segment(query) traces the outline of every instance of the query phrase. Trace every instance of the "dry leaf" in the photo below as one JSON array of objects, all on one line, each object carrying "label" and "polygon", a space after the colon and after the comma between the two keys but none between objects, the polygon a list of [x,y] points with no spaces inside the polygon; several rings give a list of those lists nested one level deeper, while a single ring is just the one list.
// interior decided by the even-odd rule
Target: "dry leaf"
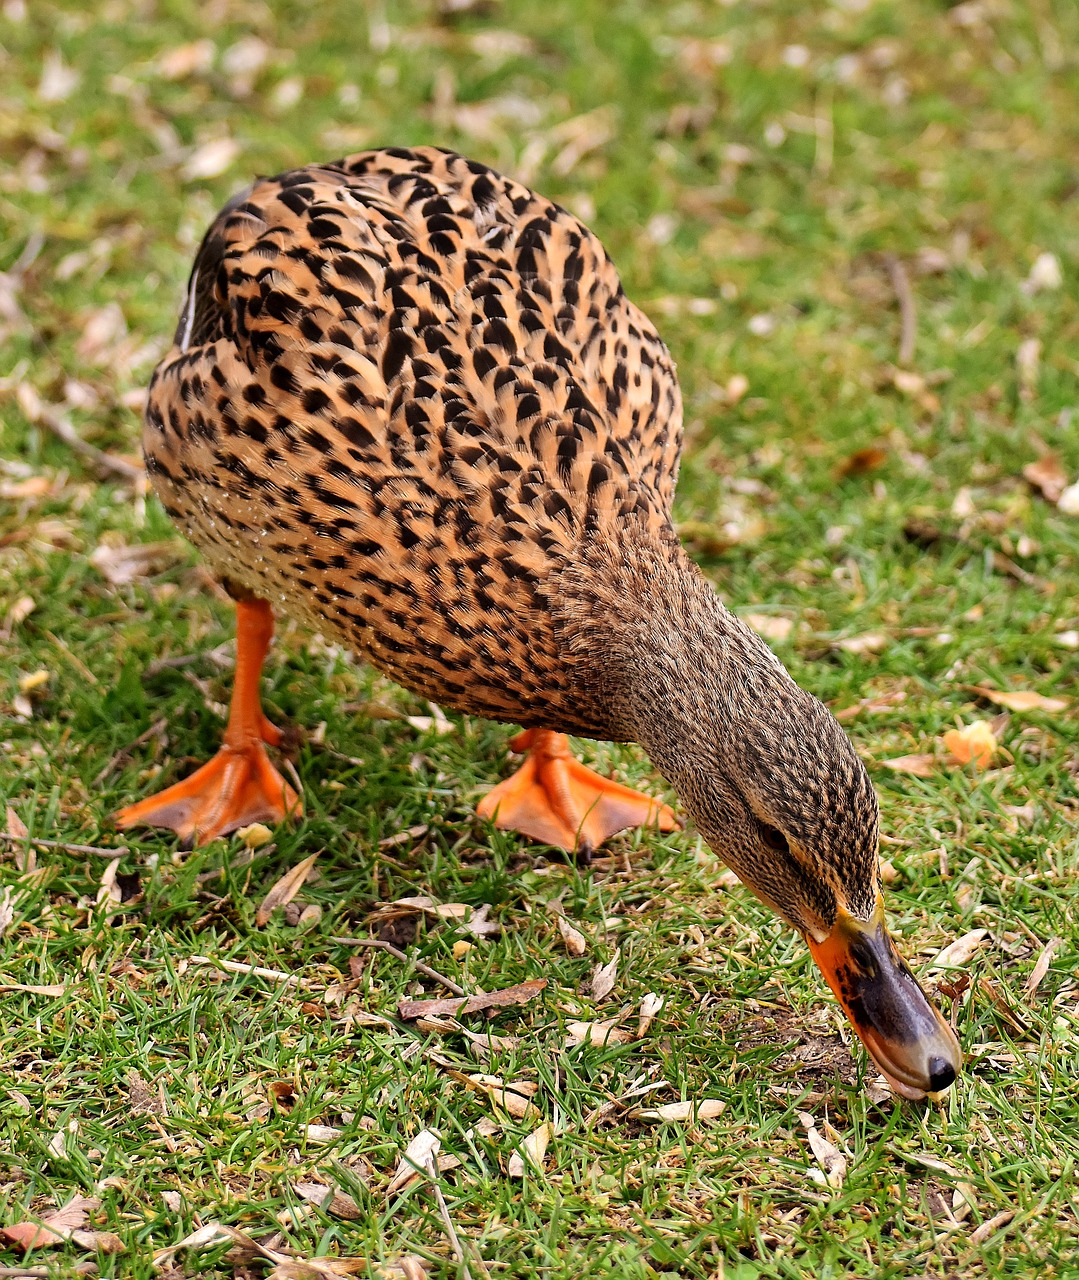
[{"label": "dry leaf", "polygon": [[996,704],[1018,712],[1033,710],[1042,710],[1050,712],[1062,712],[1068,710],[1069,702],[1065,699],[1045,696],[1035,692],[1022,690],[1008,691],[1000,691],[982,686],[971,686],[971,691]]},{"label": "dry leaf", "polygon": [[980,928],[971,931],[952,942],[939,953],[930,965],[931,969],[957,968],[966,965],[988,936],[988,929]]},{"label": "dry leaf", "polygon": [[879,469],[886,463],[889,457],[888,450],[879,446],[865,448],[854,452],[842,462],[836,470],[837,478],[857,477]]},{"label": "dry leaf", "polygon": [[508,1007],[523,1004],[531,1000],[547,987],[547,979],[532,979],[508,988],[488,993],[482,993],[469,997],[458,997],[423,1000],[412,1000],[405,998],[399,1001],[398,1012],[403,1019],[410,1020],[420,1017],[447,1015],[457,1017],[494,1008]]},{"label": "dry leaf", "polygon": [[89,558],[89,562],[112,586],[122,586],[160,571],[177,561],[182,554],[182,548],[177,541],[163,541],[156,543],[127,545],[105,542],[99,545]]},{"label": "dry leaf", "polygon": [[718,1099],[705,1099],[700,1101],[688,1100],[661,1105],[655,1108],[635,1109],[629,1112],[631,1118],[664,1122],[682,1122],[715,1118],[722,1114],[726,1109],[726,1103]]},{"label": "dry leaf", "polygon": [[72,1233],[84,1227],[90,1213],[100,1207],[100,1199],[75,1196],[57,1211],[42,1218],[40,1223],[24,1222],[0,1229],[0,1234],[16,1248],[25,1251],[59,1244],[71,1238]]},{"label": "dry leaf", "polygon": [[552,1134],[552,1127],[549,1122],[545,1122],[525,1139],[520,1149],[512,1154],[507,1165],[507,1172],[509,1177],[524,1177],[526,1164],[530,1164],[534,1171],[542,1173],[544,1156]]},{"label": "dry leaf", "polygon": [[990,725],[984,721],[975,721],[960,728],[946,731],[941,738],[942,744],[949,751],[954,762],[962,765],[971,764],[980,769],[984,769],[990,764],[997,749],[997,742]]},{"label": "dry leaf", "polygon": [[572,1021],[567,1024],[567,1036],[566,1047],[572,1047],[584,1043],[588,1043],[601,1047],[611,1044],[631,1043],[636,1037],[629,1029],[617,1027],[618,1018],[592,1022],[584,1021]]},{"label": "dry leaf", "polygon": [[1063,275],[1060,262],[1057,256],[1050,252],[1042,252],[1036,258],[1027,277],[1020,285],[1021,291],[1030,297],[1044,290],[1057,290],[1063,285]]},{"label": "dry leaf", "polygon": [[1045,946],[1039,956],[1032,971],[1028,978],[1024,988],[1025,993],[1028,999],[1033,997],[1048,971],[1054,954],[1061,945],[1062,939],[1053,937]]},{"label": "dry leaf", "polygon": [[403,1190],[410,1185],[422,1174],[427,1175],[430,1161],[436,1158],[441,1146],[441,1136],[437,1130],[423,1129],[410,1142],[400,1158],[394,1175],[386,1189],[386,1197],[391,1196]]},{"label": "dry leaf", "polygon": [[161,78],[172,81],[179,80],[192,76],[206,74],[212,67],[216,52],[215,46],[211,40],[204,38],[165,51],[157,58],[156,71]]},{"label": "dry leaf", "polygon": [[499,1077],[483,1074],[473,1074],[467,1078],[475,1085],[487,1093],[495,1102],[516,1119],[529,1119],[539,1114],[537,1107],[530,1099],[538,1091],[538,1086],[531,1082],[524,1081],[507,1084]]},{"label": "dry leaf", "polygon": [[309,1124],[304,1127],[304,1135],[307,1141],[313,1145],[326,1145],[331,1143],[341,1136],[343,1129],[319,1124]]},{"label": "dry leaf", "polygon": [[275,910],[291,901],[303,886],[319,854],[316,852],[303,860],[282,877],[271,888],[259,907],[255,919],[256,925],[263,928]]},{"label": "dry leaf", "polygon": [[755,631],[766,639],[782,643],[788,639],[793,628],[793,620],[787,617],[754,613],[743,615],[743,620]]},{"label": "dry leaf", "polygon": [[650,992],[643,997],[640,1008],[638,1026],[636,1032],[636,1038],[641,1039],[649,1030],[654,1019],[664,1006],[666,999],[654,993]]},{"label": "dry leaf", "polygon": [[125,1251],[126,1247],[121,1238],[114,1233],[80,1230],[74,1230],[71,1235],[70,1240],[80,1247],[88,1251],[97,1251],[107,1254],[117,1254]]},{"label": "dry leaf", "polygon": [[589,948],[586,938],[569,921],[564,915],[559,914],[556,918],[562,940],[567,952],[573,956],[584,956]]},{"label": "dry leaf", "polygon": [[997,1230],[1011,1222],[1016,1215],[1017,1209],[1006,1209],[1001,1211],[975,1229],[969,1236],[969,1242],[972,1246],[979,1247],[987,1241]]},{"label": "dry leaf", "polygon": [[1059,502],[1061,496],[1068,484],[1068,478],[1057,455],[1053,454],[1046,454],[1034,462],[1024,466],[1022,470],[1023,477],[1051,503],[1055,504]]},{"label": "dry leaf", "polygon": [[608,965],[596,967],[591,978],[590,987],[593,1000],[600,1003],[609,996],[615,985],[615,978],[620,957],[620,952],[617,948],[615,953]]},{"label": "dry leaf", "polygon": [[37,985],[33,984],[11,983],[0,982],[0,991],[16,991],[55,998],[65,995],[66,987],[61,984]]},{"label": "dry leaf", "polygon": [[311,1182],[293,1183],[293,1191],[304,1201],[318,1206],[325,1212],[347,1220],[359,1220],[362,1216],[361,1210],[354,1199],[334,1186]]},{"label": "dry leaf", "polygon": [[889,645],[889,637],[885,634],[878,631],[844,638],[835,642],[834,647],[855,655],[874,654],[882,652]]},{"label": "dry leaf", "polygon": [[880,762],[883,766],[894,771],[905,773],[924,778],[932,777],[936,770],[936,764],[935,757],[931,754],[922,753],[906,755],[885,760]]},{"label": "dry leaf", "polygon": [[233,1238],[230,1231],[218,1222],[212,1221],[204,1225],[175,1244],[155,1251],[152,1256],[152,1264],[155,1269],[162,1269],[169,1264],[176,1253],[185,1249],[195,1250],[212,1246]]},{"label": "dry leaf", "polygon": [[838,1148],[826,1138],[813,1126],[808,1129],[807,1138],[814,1157],[823,1170],[825,1185],[837,1190],[842,1186],[847,1170],[847,1161]]},{"label": "dry leaf", "polygon": [[14,809],[10,805],[6,807],[6,832],[7,834],[20,839],[29,838],[29,832],[27,827]]},{"label": "dry leaf", "polygon": [[241,147],[234,139],[225,137],[209,141],[196,148],[188,157],[181,169],[181,175],[187,182],[213,178],[222,175],[240,155]]}]

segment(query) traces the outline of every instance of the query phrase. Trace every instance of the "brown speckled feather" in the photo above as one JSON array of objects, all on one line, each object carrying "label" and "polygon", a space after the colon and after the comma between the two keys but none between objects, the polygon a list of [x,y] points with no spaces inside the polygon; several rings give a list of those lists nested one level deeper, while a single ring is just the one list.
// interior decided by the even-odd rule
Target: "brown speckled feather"
[{"label": "brown speckled feather", "polygon": [[230,203],[207,233],[194,268],[175,344],[151,383],[144,444],[153,483],[166,508],[219,573],[353,647],[396,681],[448,706],[497,719],[609,735],[610,717],[573,678],[575,659],[555,634],[548,588],[596,532],[632,520],[666,542],[681,440],[681,404],[671,358],[649,321],[624,295],[617,273],[599,241],[570,214],[511,180],[447,151],[421,148],[377,151],[263,180]]}]

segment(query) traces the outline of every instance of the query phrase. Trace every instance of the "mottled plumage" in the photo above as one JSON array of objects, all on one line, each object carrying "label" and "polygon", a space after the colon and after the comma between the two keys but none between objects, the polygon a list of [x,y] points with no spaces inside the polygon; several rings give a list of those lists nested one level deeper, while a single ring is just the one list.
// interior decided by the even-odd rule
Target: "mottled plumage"
[{"label": "mottled plumage", "polygon": [[568,754],[563,732],[639,741],[676,789],[704,837],[754,889],[799,929],[878,1062],[910,1097],[949,1084],[960,1062],[956,1042],[896,956],[883,926],[877,858],[878,804],[862,762],[830,713],[794,682],[762,640],[725,609],[680,546],[669,519],[681,441],[681,404],[671,358],[653,327],[628,299],[600,242],[571,215],[511,180],[449,152],[420,148],[375,151],[261,180],[223,209],[199,249],[173,349],[159,366],[150,389],[144,441],[148,467],[161,501],[238,598],[238,662],[230,719],[221,752],[193,776],[121,812],[120,824],[156,823],[203,841],[262,817],[279,821],[301,805],[264,750],[281,737],[261,712],[257,685],[277,609],[298,616],[359,652],[401,684],[450,707],[524,725],[525,765],[484,799],[480,812],[539,839],[580,849],[637,822],[675,826],[673,811],[587,769]]},{"label": "mottled plumage", "polygon": [[173,350],[154,375],[146,418],[145,449],[152,480],[167,510],[220,573],[350,645],[406,687],[462,710],[505,720],[604,735],[608,720],[573,679],[554,629],[549,581],[598,523],[636,515],[655,530],[667,530],[681,439],[681,404],[671,358],[649,321],[628,299],[600,241],[567,212],[485,167],[435,148],[374,152],[260,181],[221,212],[200,249]]}]

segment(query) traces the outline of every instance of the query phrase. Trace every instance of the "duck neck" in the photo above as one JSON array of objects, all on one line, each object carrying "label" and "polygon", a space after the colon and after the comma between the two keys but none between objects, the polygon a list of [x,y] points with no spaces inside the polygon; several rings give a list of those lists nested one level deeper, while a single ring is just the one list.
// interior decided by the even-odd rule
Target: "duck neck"
[{"label": "duck neck", "polygon": [[702,766],[720,757],[735,725],[760,706],[765,686],[793,686],[792,679],[762,639],[725,608],[712,586],[692,562],[669,527],[658,531],[632,525],[620,529],[616,537],[592,541],[559,586],[563,596],[562,637],[600,697],[596,701],[610,719],[596,735],[639,742],[657,767],[688,803]]}]

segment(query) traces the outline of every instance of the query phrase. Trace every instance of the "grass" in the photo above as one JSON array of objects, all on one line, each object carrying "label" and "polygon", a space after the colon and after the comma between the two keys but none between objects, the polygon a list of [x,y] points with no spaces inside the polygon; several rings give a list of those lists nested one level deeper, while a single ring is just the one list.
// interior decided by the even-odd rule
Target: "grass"
[{"label": "grass", "polygon": [[[802,4],[557,0],[454,6],[108,0],[99,6],[6,0],[0,15],[0,356],[2,432],[0,705],[5,799],[35,836],[114,846],[110,812],[213,752],[227,695],[230,612],[150,497],[73,452],[44,427],[40,402],[56,407],[100,450],[136,453],[139,394],[171,331],[193,246],[216,207],[251,175],[378,143],[440,141],[521,175],[589,220],[676,354],[687,399],[687,450],[677,509],[689,542],[732,605],[793,624],[776,648],[798,680],[838,709],[868,704],[847,724],[881,792],[893,925],[916,969],[974,928],[989,934],[958,971],[926,975],[959,1028],[969,1067],[940,1106],[896,1105],[880,1093],[804,951],[692,835],[622,837],[585,871],[475,820],[474,797],[507,769],[503,728],[456,718],[450,735],[363,713],[372,702],[402,717],[428,709],[341,653],[285,625],[265,674],[270,714],[310,731],[295,753],[308,815],[247,867],[238,841],[183,855],[160,833],[129,839],[112,892],[99,893],[107,859],[47,849],[0,853],[12,919],[0,938],[2,982],[65,988],[60,997],[9,989],[0,1006],[0,1219],[14,1224],[82,1194],[101,1199],[91,1225],[119,1236],[126,1251],[36,1250],[27,1263],[66,1276],[91,1259],[105,1276],[262,1274],[225,1242],[152,1268],[153,1253],[218,1220],[301,1255],[366,1258],[369,1275],[403,1276],[409,1255],[443,1278],[460,1274],[430,1190],[385,1195],[403,1148],[427,1126],[460,1161],[439,1183],[474,1275],[537,1277],[1073,1277],[1078,1276],[1079,984],[1077,733],[1073,713],[1012,714],[1000,727],[1002,755],[982,774],[948,767],[936,743],[946,728],[993,714],[972,685],[1076,696],[1077,524],[1023,481],[1021,467],[1050,450],[1077,476],[1079,12],[1068,0]],[[397,1021],[397,998],[417,988],[443,994],[411,961],[418,958],[472,990],[547,977],[542,998],[492,1017],[493,1032],[519,1041],[483,1063],[462,1036]],[[388,927],[380,905],[410,895],[489,908],[502,934],[475,939],[453,920],[414,915],[392,926],[408,962],[331,941]],[[481,1070],[537,1086],[535,1105],[554,1130],[542,1173],[508,1176],[508,1159],[540,1119],[515,1119],[466,1079]],[[641,1040],[566,1048],[570,1021],[615,1018],[631,1030],[646,992],[667,1002]],[[317,870],[300,895],[321,917],[279,911],[259,928],[256,905],[286,870],[317,850]],[[718,1097],[727,1108],[712,1121],[653,1123],[610,1103],[648,1086],[644,1104]],[[889,254],[905,268],[917,310],[913,377],[896,377],[899,324]],[[101,549],[165,543],[126,585],[103,577]],[[636,749],[583,743],[586,756],[641,784],[659,786]],[[318,1179],[352,1196],[357,1217],[301,1206],[294,1186]],[[846,1157],[842,1185],[823,1185],[803,1116]],[[299,974],[306,988],[194,963],[196,955]],[[1048,252],[1062,265],[1064,288],[1023,291],[1033,263]],[[557,901],[588,942],[586,956],[566,954],[550,906]],[[880,761],[937,751],[927,778],[892,772]],[[618,953],[615,991],[595,1002],[588,979]],[[1034,996],[1026,984],[1051,939],[1059,944]]]}]

